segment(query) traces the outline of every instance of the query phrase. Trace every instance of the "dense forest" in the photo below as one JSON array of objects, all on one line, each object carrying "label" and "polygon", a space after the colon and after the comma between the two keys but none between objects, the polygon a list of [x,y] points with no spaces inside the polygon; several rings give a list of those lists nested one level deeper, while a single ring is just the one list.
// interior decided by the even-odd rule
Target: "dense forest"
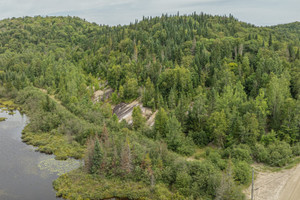
[{"label": "dense forest", "polygon": [[[246,199],[241,190],[251,183],[251,164],[256,162],[275,167],[282,167],[294,161],[300,153],[300,22],[268,27],[259,27],[239,21],[232,16],[216,16],[195,13],[190,15],[163,15],[159,17],[146,17],[129,25],[119,26],[97,25],[76,17],[28,17],[7,19],[0,21],[0,97],[13,99],[30,118],[30,122],[23,132],[23,141],[39,147],[39,151],[55,154],[57,159],[65,159],[71,157],[84,159],[85,164],[82,168],[64,175],[53,183],[58,195],[68,199],[104,199],[114,197],[129,199],[200,199],[235,200]],[[142,102],[143,106],[151,109],[156,113],[154,126],[147,126],[140,107],[135,107],[132,114],[133,123],[120,122],[112,111],[113,107],[122,102],[129,103],[135,100]],[[113,92],[106,100],[93,102],[94,91],[110,88]]]}]

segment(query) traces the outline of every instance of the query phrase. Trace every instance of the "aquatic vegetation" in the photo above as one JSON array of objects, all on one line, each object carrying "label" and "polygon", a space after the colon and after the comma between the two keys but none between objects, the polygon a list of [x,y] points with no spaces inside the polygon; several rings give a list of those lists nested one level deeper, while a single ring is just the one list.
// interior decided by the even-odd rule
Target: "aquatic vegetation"
[{"label": "aquatic vegetation", "polygon": [[23,131],[23,133],[22,138],[25,143],[38,147],[37,150],[43,153],[49,154],[53,154],[56,156],[55,159],[60,160],[65,160],[71,157],[78,159],[82,158],[84,154],[84,147],[75,141],[71,141],[70,143],[65,135],[58,134],[44,133],[35,133],[27,131],[26,132],[26,127]]},{"label": "aquatic vegetation", "polygon": [[68,159],[63,161],[57,160],[53,158],[49,158],[49,159],[44,160],[39,163],[38,166],[40,170],[47,170],[52,173],[55,174],[59,175],[59,176],[71,171],[77,169],[83,164],[82,161],[74,159]]},{"label": "aquatic vegetation", "polygon": [[6,111],[13,112],[15,110],[20,110],[22,109],[11,100],[5,99],[0,99],[0,109],[4,110],[2,111]]},{"label": "aquatic vegetation", "polygon": [[0,117],[0,122],[4,121],[8,118],[3,117]]}]

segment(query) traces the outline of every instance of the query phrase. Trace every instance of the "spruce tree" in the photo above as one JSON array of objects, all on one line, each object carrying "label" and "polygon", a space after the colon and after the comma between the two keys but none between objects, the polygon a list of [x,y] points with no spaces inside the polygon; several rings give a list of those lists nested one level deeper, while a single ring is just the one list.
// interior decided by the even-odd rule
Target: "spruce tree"
[{"label": "spruce tree", "polygon": [[92,159],[92,163],[90,171],[90,173],[94,174],[97,173],[100,168],[102,161],[103,157],[103,153],[101,149],[100,144],[98,140],[99,139],[96,139],[93,155]]},{"label": "spruce tree", "polygon": [[273,43],[272,36],[272,34],[270,34],[269,39],[269,47],[271,47]]},{"label": "spruce tree", "polygon": [[162,138],[166,137],[166,126],[168,119],[168,118],[167,114],[163,108],[160,108],[158,112],[155,117],[155,121],[154,128],[156,133],[156,137],[164,137]]},{"label": "spruce tree", "polygon": [[135,107],[134,108],[132,113],[133,127],[136,130],[143,128],[145,125],[146,120],[145,119],[142,114],[141,108],[138,106],[137,106]]}]

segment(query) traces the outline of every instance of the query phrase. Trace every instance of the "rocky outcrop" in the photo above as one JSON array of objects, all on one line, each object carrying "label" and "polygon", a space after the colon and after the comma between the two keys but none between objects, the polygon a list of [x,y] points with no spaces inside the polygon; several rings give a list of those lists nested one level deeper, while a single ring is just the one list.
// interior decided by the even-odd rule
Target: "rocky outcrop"
[{"label": "rocky outcrop", "polygon": [[154,121],[156,113],[155,111],[154,114],[150,108],[143,107],[141,103],[139,101],[135,100],[129,104],[123,103],[121,103],[115,106],[113,110],[113,113],[117,115],[119,119],[119,121],[125,120],[128,124],[132,124],[132,114],[134,107],[139,106],[141,109],[143,115],[147,120],[147,125],[152,126],[154,125]]},{"label": "rocky outcrop", "polygon": [[93,97],[93,102],[105,101],[105,100],[109,98],[114,91],[112,90],[114,89],[108,88],[107,89],[99,90],[95,91]]}]

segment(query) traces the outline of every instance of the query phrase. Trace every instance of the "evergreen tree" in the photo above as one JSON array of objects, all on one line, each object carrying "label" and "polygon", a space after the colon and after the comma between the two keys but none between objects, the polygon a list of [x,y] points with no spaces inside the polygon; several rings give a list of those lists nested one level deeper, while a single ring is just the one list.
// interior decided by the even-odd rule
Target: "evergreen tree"
[{"label": "evergreen tree", "polygon": [[148,77],[146,82],[144,90],[142,99],[143,105],[148,107],[153,108],[155,107],[155,91],[154,86],[149,77]]},{"label": "evergreen tree", "polygon": [[270,33],[269,37],[269,41],[268,44],[269,42],[269,47],[271,47],[273,43],[272,34]]},{"label": "evergreen tree", "polygon": [[166,136],[167,129],[166,127],[168,119],[168,118],[167,114],[163,108],[160,108],[157,113],[155,117],[155,120],[154,129],[156,133],[156,137],[161,138],[159,137],[165,138]]},{"label": "evergreen tree", "polygon": [[97,138],[96,138],[93,155],[92,158],[92,162],[90,170],[90,173],[95,174],[95,173],[99,173],[99,169],[100,169],[103,157],[103,152],[100,146],[100,144]]},{"label": "evergreen tree", "polygon": [[168,99],[168,105],[170,109],[174,109],[176,107],[177,103],[176,104],[177,100],[177,93],[175,88],[173,86],[169,94]]},{"label": "evergreen tree", "polygon": [[179,121],[176,118],[174,114],[171,114],[171,115],[168,120],[166,126],[166,141],[168,145],[168,148],[176,152],[181,145],[183,138],[183,136],[181,130],[181,125]]},{"label": "evergreen tree", "polygon": [[132,116],[133,124],[133,128],[136,130],[143,129],[141,128],[145,127],[145,125],[146,119],[143,117],[142,112],[140,106],[137,106],[133,108]]}]

